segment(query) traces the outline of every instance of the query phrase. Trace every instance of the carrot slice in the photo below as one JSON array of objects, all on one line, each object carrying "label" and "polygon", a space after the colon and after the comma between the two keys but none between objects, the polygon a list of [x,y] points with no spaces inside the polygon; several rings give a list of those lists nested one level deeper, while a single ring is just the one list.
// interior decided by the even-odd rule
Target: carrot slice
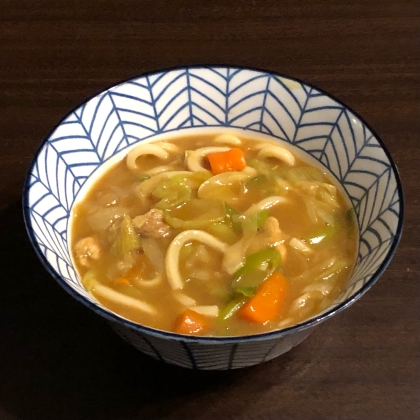
[{"label": "carrot slice", "polygon": [[118,284],[123,285],[129,285],[131,284],[129,280],[123,277],[120,277],[115,280]]},{"label": "carrot slice", "polygon": [[208,326],[208,320],[205,316],[193,311],[194,310],[186,309],[176,320],[174,328],[174,332],[181,334],[200,334],[204,333]]},{"label": "carrot slice", "polygon": [[278,315],[288,289],[288,282],[282,274],[275,272],[266,279],[259,287],[255,295],[246,302],[238,312],[240,317],[249,321],[262,324],[273,319]]},{"label": "carrot slice", "polygon": [[241,149],[237,148],[232,148],[224,152],[220,152],[210,153],[207,155],[211,168],[213,174],[219,174],[224,172],[237,171],[243,170],[246,166],[245,156]]}]

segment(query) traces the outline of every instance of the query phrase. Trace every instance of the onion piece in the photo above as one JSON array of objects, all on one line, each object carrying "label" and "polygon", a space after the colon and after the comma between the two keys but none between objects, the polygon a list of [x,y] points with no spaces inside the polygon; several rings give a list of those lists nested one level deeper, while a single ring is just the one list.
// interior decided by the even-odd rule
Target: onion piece
[{"label": "onion piece", "polygon": [[314,284],[310,284],[303,288],[302,292],[306,293],[307,292],[317,291],[321,292],[324,296],[326,296],[330,294],[334,287],[333,284],[325,282],[326,281],[322,281]]},{"label": "onion piece", "polygon": [[296,238],[292,238],[289,242],[289,245],[295,249],[296,249],[304,253],[312,253],[313,251],[313,249],[308,246],[303,242],[300,240]]},{"label": "onion piece", "polygon": [[216,305],[208,305],[206,306],[195,306],[188,308],[191,310],[195,312],[206,316],[213,317],[217,317],[219,313],[219,307]]},{"label": "onion piece", "polygon": [[149,238],[142,238],[142,246],[145,254],[155,269],[158,273],[162,274],[164,270],[164,255],[158,244],[155,239]]}]

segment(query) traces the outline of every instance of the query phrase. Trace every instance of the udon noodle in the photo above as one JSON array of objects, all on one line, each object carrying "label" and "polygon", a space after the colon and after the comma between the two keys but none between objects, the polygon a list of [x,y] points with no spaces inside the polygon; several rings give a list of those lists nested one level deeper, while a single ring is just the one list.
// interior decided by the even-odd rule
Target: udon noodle
[{"label": "udon noodle", "polygon": [[347,282],[355,261],[358,233],[353,210],[341,188],[324,168],[309,162],[290,148],[278,142],[252,139],[227,133],[220,135],[205,135],[173,138],[169,141],[141,142],[130,150],[124,158],[97,180],[85,196],[73,207],[71,244],[74,260],[85,287],[102,304],[118,315],[147,326],[178,333],[217,336],[248,335],[287,327],[300,322],[328,308],[335,300]]}]

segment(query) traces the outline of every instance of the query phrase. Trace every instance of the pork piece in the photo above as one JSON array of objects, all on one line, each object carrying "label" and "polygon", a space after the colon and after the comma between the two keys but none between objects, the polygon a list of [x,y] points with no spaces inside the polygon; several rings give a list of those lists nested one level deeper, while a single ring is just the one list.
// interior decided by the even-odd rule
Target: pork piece
[{"label": "pork piece", "polygon": [[152,209],[145,214],[136,217],[132,220],[135,231],[141,236],[145,238],[154,238],[163,237],[170,233],[170,226],[166,224],[163,218],[163,214],[162,210],[156,209]]},{"label": "pork piece", "polygon": [[93,261],[99,260],[101,256],[101,247],[98,239],[95,235],[90,237],[86,237],[78,241],[75,246],[75,251],[76,257],[81,265],[86,266],[84,267],[89,267]]},{"label": "pork piece", "polygon": [[279,226],[278,220],[274,217],[268,217],[262,229],[264,234],[266,234],[268,239],[269,243],[274,243],[276,248],[279,252],[283,262],[286,258],[287,252],[286,247],[284,243],[285,237],[281,230]]},{"label": "pork piece", "polygon": [[262,232],[267,238],[268,242],[273,243],[281,241],[283,239],[283,235],[279,225],[278,221],[275,217],[269,216],[262,227]]},{"label": "pork piece", "polygon": [[276,217],[269,216],[262,227],[260,232],[256,236],[248,251],[251,254],[269,246],[274,246],[279,252],[283,261],[286,257],[286,248],[284,244],[285,236],[281,230],[278,221]]}]

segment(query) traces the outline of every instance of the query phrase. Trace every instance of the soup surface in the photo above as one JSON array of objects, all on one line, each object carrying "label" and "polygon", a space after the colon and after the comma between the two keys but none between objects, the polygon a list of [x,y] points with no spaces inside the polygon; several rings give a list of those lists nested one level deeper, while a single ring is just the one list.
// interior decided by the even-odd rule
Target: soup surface
[{"label": "soup surface", "polygon": [[71,245],[74,260],[85,287],[102,304],[121,316],[149,327],[186,334],[217,336],[249,335],[286,327],[298,323],[330,306],[346,284],[355,262],[358,232],[353,210],[341,190],[323,168],[308,164],[279,142],[263,141],[226,134],[175,137],[169,141],[141,143],[99,179],[82,199],[73,207]]}]

